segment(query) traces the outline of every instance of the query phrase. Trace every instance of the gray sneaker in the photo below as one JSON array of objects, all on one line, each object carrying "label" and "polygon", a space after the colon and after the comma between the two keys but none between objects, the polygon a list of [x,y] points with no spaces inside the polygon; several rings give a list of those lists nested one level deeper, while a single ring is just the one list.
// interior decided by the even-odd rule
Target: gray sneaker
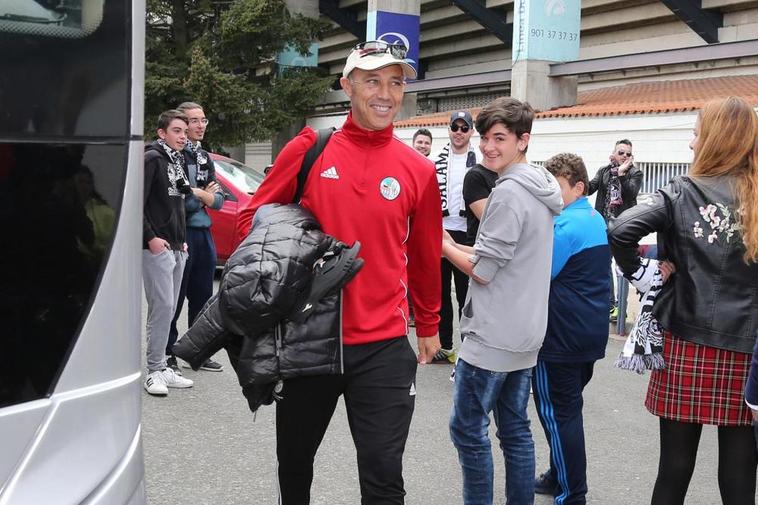
[{"label": "gray sneaker", "polygon": [[199,369],[202,370],[214,372],[219,372],[223,371],[223,365],[211,359],[208,359],[201,365]]},{"label": "gray sneaker", "polygon": [[432,362],[434,364],[454,364],[456,360],[456,352],[452,349],[449,350],[442,348],[433,356]]}]

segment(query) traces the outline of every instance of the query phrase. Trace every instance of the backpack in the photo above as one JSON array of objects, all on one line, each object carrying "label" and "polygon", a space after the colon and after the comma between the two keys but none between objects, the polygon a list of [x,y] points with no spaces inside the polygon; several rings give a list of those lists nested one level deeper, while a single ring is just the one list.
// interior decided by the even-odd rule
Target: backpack
[{"label": "backpack", "polygon": [[306,180],[314,162],[323,151],[335,130],[334,126],[317,130],[317,138],[315,143],[309,148],[304,157],[297,177],[297,187],[296,192],[293,198],[293,203],[298,203],[302,196]]}]

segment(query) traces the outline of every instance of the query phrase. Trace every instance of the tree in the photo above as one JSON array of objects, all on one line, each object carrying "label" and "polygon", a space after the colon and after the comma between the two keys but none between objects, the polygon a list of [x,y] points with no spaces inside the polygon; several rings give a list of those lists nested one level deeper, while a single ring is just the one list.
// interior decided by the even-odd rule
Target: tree
[{"label": "tree", "polygon": [[319,38],[326,25],[321,21],[289,13],[283,0],[147,0],[145,103],[145,133],[148,138],[154,136],[155,119],[162,111],[176,106],[183,101],[201,102],[212,125],[203,143],[216,148],[222,145],[235,145],[252,140],[263,140],[310,112],[334,80],[316,69],[280,69],[275,62],[277,54],[289,46],[306,55],[311,43]]}]

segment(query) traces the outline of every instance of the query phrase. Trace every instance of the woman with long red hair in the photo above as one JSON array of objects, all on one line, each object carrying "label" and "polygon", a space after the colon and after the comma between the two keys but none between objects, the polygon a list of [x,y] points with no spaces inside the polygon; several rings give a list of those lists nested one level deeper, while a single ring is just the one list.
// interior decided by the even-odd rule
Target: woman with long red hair
[{"label": "woman with long red hair", "polygon": [[[652,371],[645,404],[649,411],[660,418],[660,454],[658,474],[651,501],[651,505],[672,505],[683,504],[694,468],[702,426],[708,424],[718,426],[718,480],[722,502],[727,505],[755,504],[757,452],[751,422],[752,416],[743,396],[758,324],[758,114],[741,98],[729,97],[708,102],[699,113],[690,147],[695,155],[689,174],[674,179],[655,194],[652,202],[631,208],[610,223],[609,238],[614,257],[627,278],[641,291],[654,284],[653,278],[660,275],[664,283],[653,304],[653,313],[664,332],[663,356],[666,368]],[[640,239],[652,232],[658,232],[660,263],[640,258],[636,250]]]}]

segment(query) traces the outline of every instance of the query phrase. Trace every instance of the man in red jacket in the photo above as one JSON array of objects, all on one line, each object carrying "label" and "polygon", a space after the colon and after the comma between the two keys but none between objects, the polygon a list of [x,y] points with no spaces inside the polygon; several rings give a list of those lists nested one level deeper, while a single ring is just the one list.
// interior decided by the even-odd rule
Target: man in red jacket
[{"label": "man in red jacket", "polygon": [[[301,205],[311,211],[326,233],[350,245],[359,239],[364,266],[344,290],[343,322],[344,372],[339,375],[305,377],[286,380],[276,412],[278,471],[281,504],[288,505],[309,503],[314,456],[326,430],[340,395],[344,395],[352,436],[356,446],[362,504],[403,504],[405,494],[402,473],[402,458],[414,407],[416,363],[429,363],[440,346],[438,335],[440,292],[441,223],[440,198],[434,166],[394,136],[392,123],[402,103],[406,78],[415,78],[416,71],[405,59],[406,47],[372,40],[358,45],[349,53],[340,83],[351,102],[351,111],[342,127],[333,134],[322,154],[315,161],[304,186]],[[307,127],[283,148],[259,190],[239,216],[238,229],[243,238],[249,231],[254,213],[260,206],[271,202],[290,203],[297,191],[297,175],[306,151],[316,142],[316,133]],[[419,354],[417,359],[408,341],[408,292],[414,305]]]}]

